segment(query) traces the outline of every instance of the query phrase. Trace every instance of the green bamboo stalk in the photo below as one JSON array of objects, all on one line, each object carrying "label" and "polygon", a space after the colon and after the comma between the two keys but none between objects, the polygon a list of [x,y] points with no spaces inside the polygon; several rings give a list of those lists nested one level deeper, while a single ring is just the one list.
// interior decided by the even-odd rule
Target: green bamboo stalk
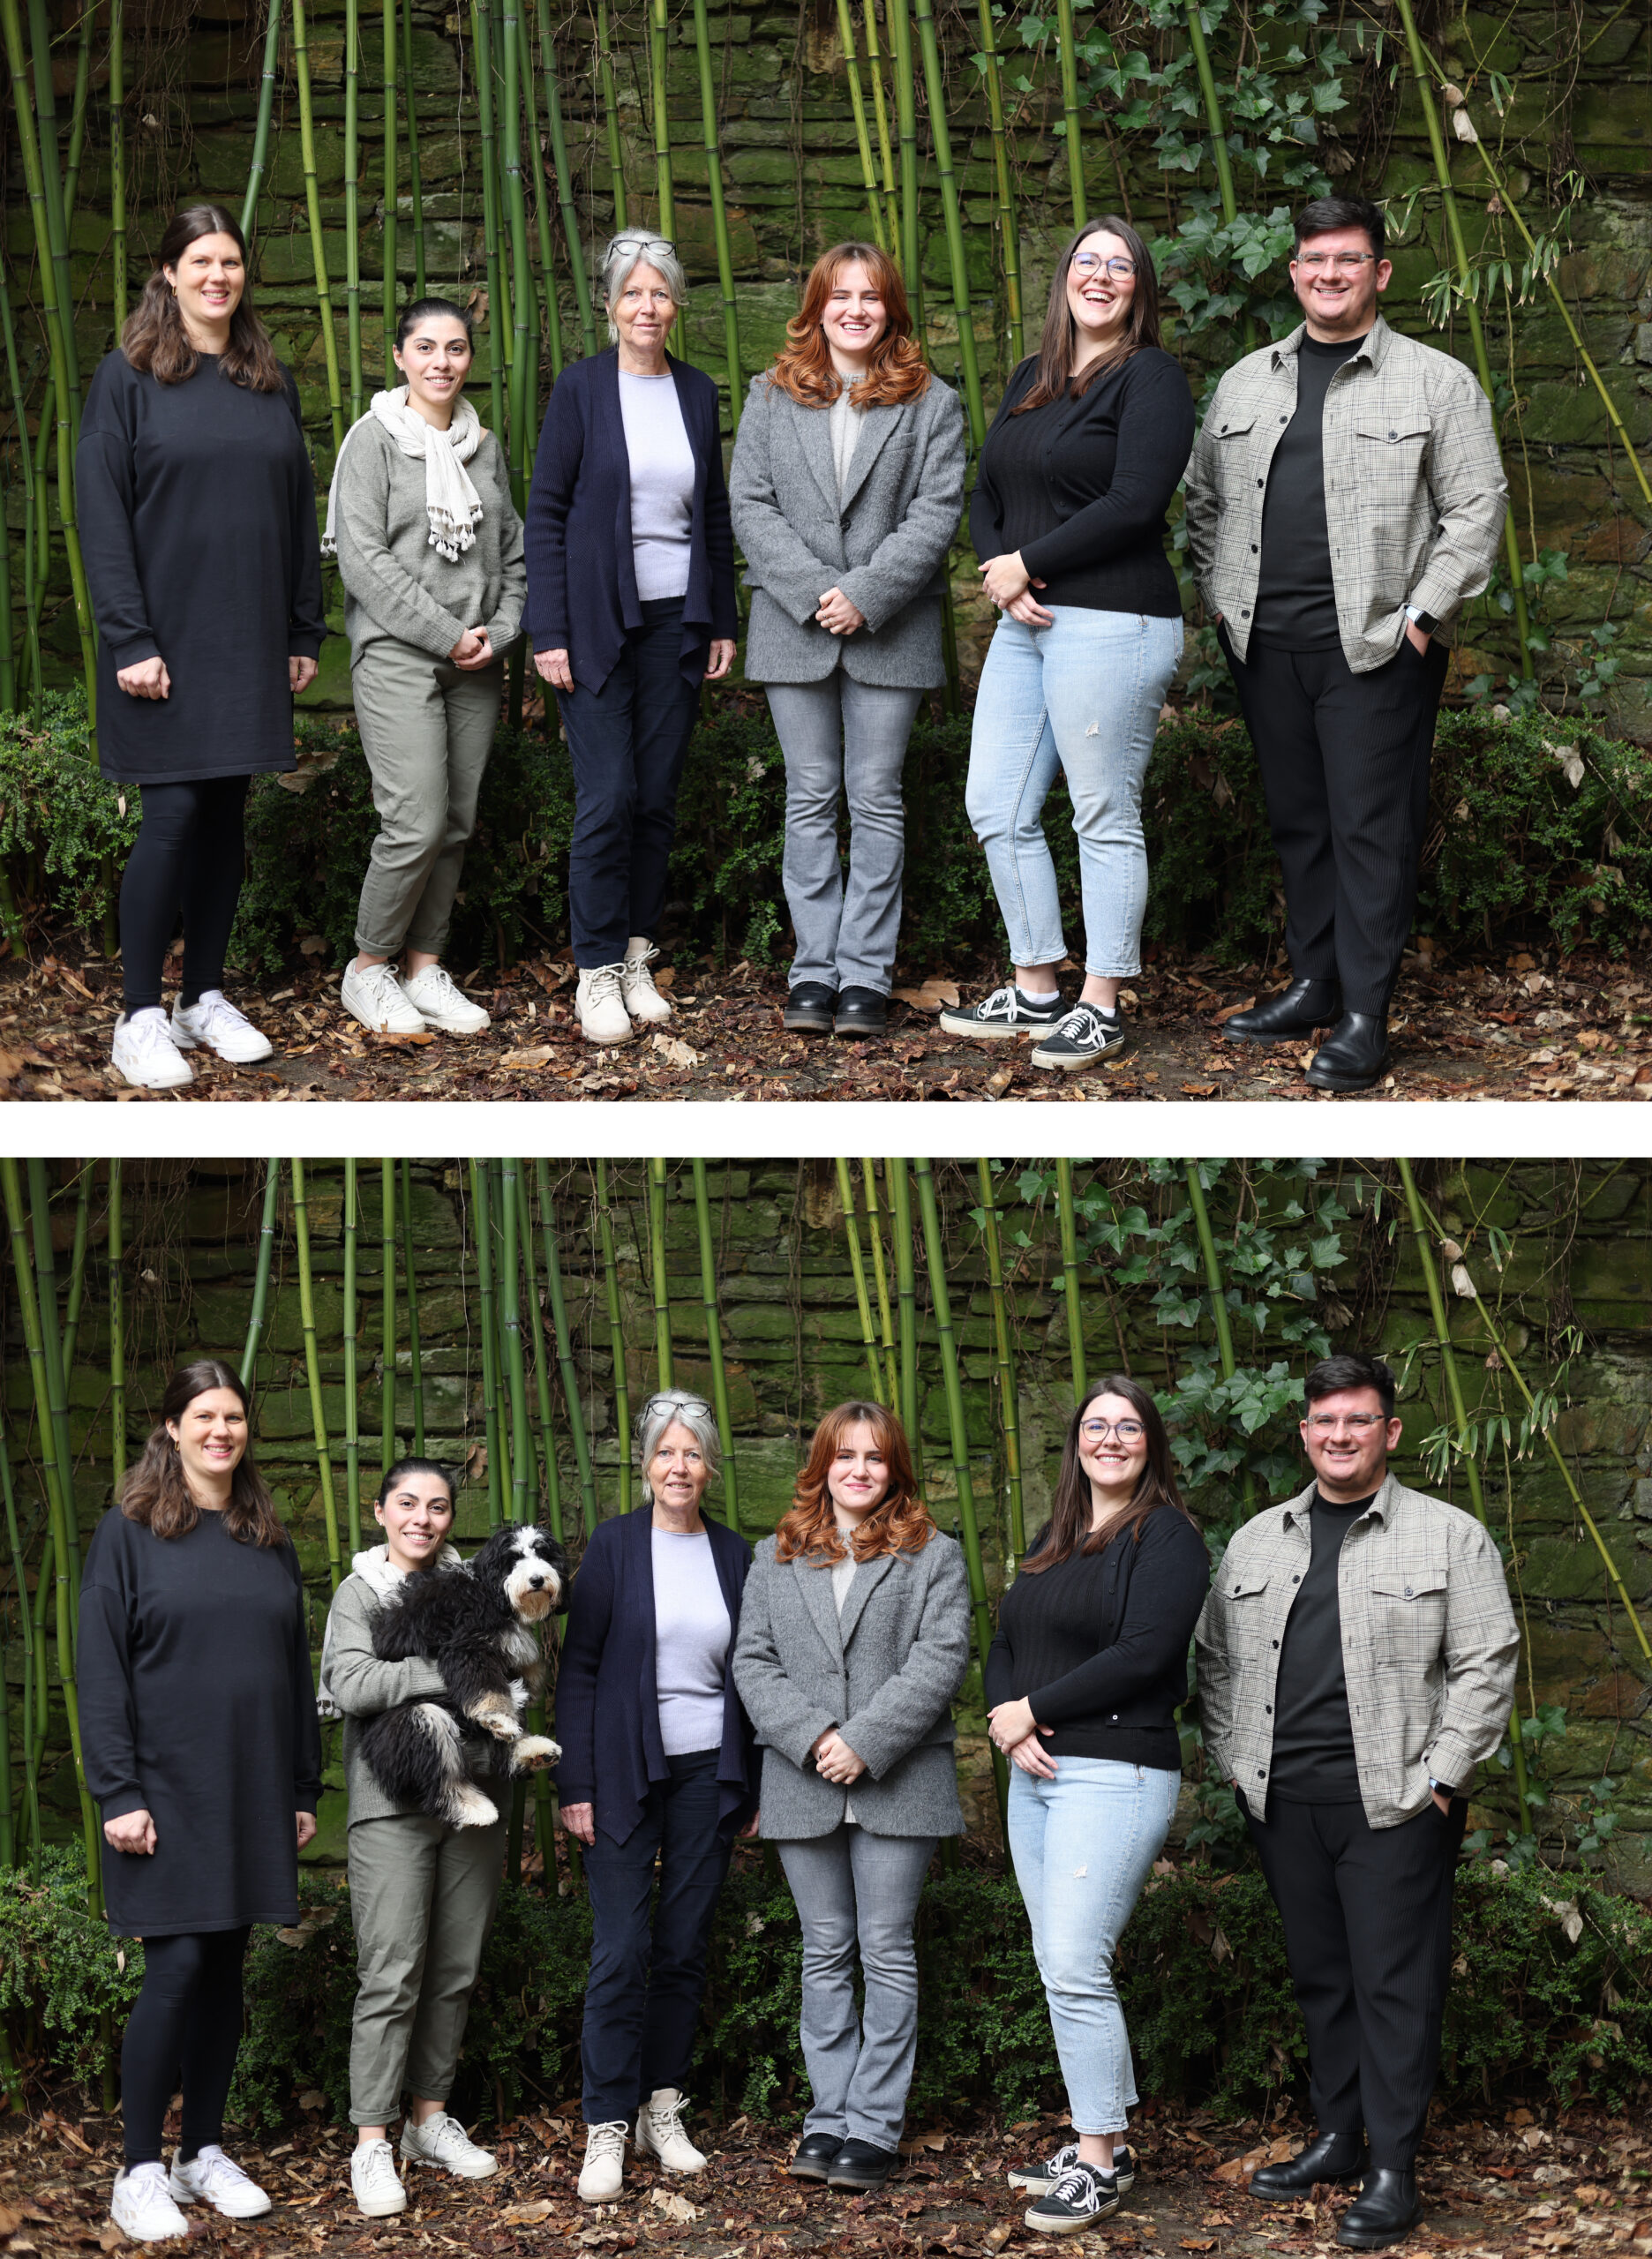
[{"label": "green bamboo stalk", "polygon": [[[17,710],[17,692],[9,506],[9,480],[5,474],[4,457],[0,455],[0,710]],[[15,950],[20,950],[24,941],[23,929],[15,907],[8,876],[0,869],[0,923]]]},{"label": "green bamboo stalk", "polygon": [[921,255],[916,131],[915,82],[907,0],[887,0],[891,35],[892,59],[899,145],[901,225],[900,265],[920,341],[923,334]]},{"label": "green bamboo stalk", "polygon": [[[266,1309],[276,1228],[281,1176],[281,1161],[274,1157],[267,1161],[256,1267],[248,1325],[238,1370],[243,1385],[252,1386],[264,1332]],[[349,1193],[353,1182],[354,1161],[346,1163],[346,1231],[354,1232],[349,1218]],[[351,1240],[346,1239],[347,1272],[352,1250]]]},{"label": "green bamboo stalk", "polygon": [[622,1515],[631,1508],[630,1413],[623,1325],[614,1246],[606,1162],[599,1160],[596,1164],[598,1230],[606,1293],[616,1403],[616,1422],[620,1444],[619,1510]]},{"label": "green bamboo stalk", "polygon": [[880,249],[888,251],[877,174],[872,150],[861,84],[850,0],[837,0],[839,31],[845,58],[850,100],[874,239]]},{"label": "green bamboo stalk", "polygon": [[346,261],[346,299],[350,419],[353,424],[363,414],[364,388],[363,358],[359,219],[359,178],[358,93],[360,40],[358,0],[346,0],[344,73],[344,141]]},{"label": "green bamboo stalk", "polygon": [[68,229],[60,161],[59,134],[52,65],[50,24],[45,0],[26,0],[47,216],[50,235],[58,304],[63,311],[71,424],[73,435],[78,440],[81,397],[77,342],[73,326],[74,296],[71,269]]},{"label": "green bamboo stalk", "polygon": [[38,631],[38,605],[34,587],[36,485],[33,452],[28,439],[26,396],[19,364],[13,314],[3,263],[0,260],[0,332],[4,336],[8,377],[16,433],[16,451],[24,492],[24,521],[23,546],[25,574],[24,599],[26,639],[26,663],[36,686],[41,677]]},{"label": "green bamboo stalk", "polygon": [[74,1460],[70,1434],[66,1377],[63,1358],[51,1230],[49,1185],[45,1159],[36,1156],[26,1162],[49,1401],[52,1421],[54,1450],[59,1470],[67,1520],[68,1562],[74,1588],[72,1601],[77,1618],[80,1556],[74,1487]]},{"label": "green bamboo stalk", "polygon": [[[320,1371],[304,1160],[296,1157],[291,1160],[292,1200],[305,1366],[323,1511],[330,1586],[335,1594],[342,1578],[339,1529]],[[302,9],[303,0],[294,0],[296,23]]]},{"label": "green bamboo stalk", "polygon": [[667,1187],[665,1160],[656,1158],[649,1161],[649,1200],[650,1246],[657,1367],[657,1388],[667,1391],[674,1386],[674,1364],[666,1265],[665,1235]]},{"label": "green bamboo stalk", "polygon": [[507,1351],[504,1322],[504,1190],[502,1162],[496,1157],[487,1162],[491,1219],[493,1276],[493,1348],[500,1446],[500,1494],[502,1512],[507,1521],[514,1521],[512,1508],[514,1481],[514,1406],[509,1385],[510,1365]]},{"label": "green bamboo stalk", "polygon": [[507,443],[505,367],[501,343],[509,326],[501,320],[502,274],[500,266],[491,33],[486,7],[478,0],[471,0],[470,13],[479,115],[479,135],[483,177],[484,259],[488,296],[487,326],[492,428],[502,447]]},{"label": "green bamboo stalk", "polygon": [[885,1175],[891,1198],[900,1349],[900,1413],[921,1489],[922,1482],[918,1329],[912,1221],[910,1190],[904,1157],[885,1160]]},{"label": "green bamboo stalk", "polygon": [[[732,429],[737,432],[744,397],[739,326],[717,124],[717,101],[711,59],[707,0],[693,0],[704,140],[723,311]],[[848,0],[837,0],[845,26],[848,20]],[[863,148],[865,141],[864,118],[860,117],[860,128]],[[854,96],[859,117],[858,76],[854,84]]]},{"label": "green bamboo stalk", "polygon": [[[26,1562],[18,1520],[12,1471],[4,1431],[4,1405],[0,1394],[0,1490],[3,1494],[22,1651],[21,1750],[23,1764],[25,1819],[37,1860],[41,1842],[35,1721],[38,1714],[41,1737],[45,1728],[43,1709],[37,1713],[34,1698],[36,1665],[34,1618],[26,1587]],[[4,1390],[4,1368],[0,1365],[0,1392]],[[7,1863],[16,1864],[15,1850],[11,1851]]]},{"label": "green bamboo stalk", "polygon": [[71,139],[64,178],[64,199],[66,230],[72,221],[84,148],[88,101],[93,30],[96,13],[96,0],[81,0],[75,79],[71,109]]},{"label": "green bamboo stalk", "polygon": [[1002,260],[1011,362],[1017,362],[1025,353],[1017,210],[1015,199],[1003,107],[1001,59],[997,49],[991,0],[978,0],[978,14],[987,87],[998,199],[1001,256]]},{"label": "green bamboo stalk", "polygon": [[126,1470],[125,1396],[125,1326],[124,1300],[123,1160],[117,1156],[109,1161],[107,1258],[109,1287],[110,1460],[113,1494],[118,1498]]},{"label": "green bamboo stalk", "polygon": [[[1458,1452],[1467,1472],[1472,1508],[1483,1527],[1489,1527],[1479,1464],[1470,1439],[1469,1424],[1438,1274],[1423,1217],[1423,1205],[1409,1160],[1400,1158],[1396,1163],[1405,1196],[1414,1239],[1424,1280],[1436,1337],[1457,1430]],[[1517,1701],[1512,1704],[1508,1730],[1522,1835],[1533,1832],[1528,1799],[1528,1782],[1521,1722]]]},{"label": "green bamboo stalk", "polygon": [[359,1401],[358,1331],[359,1325],[358,1266],[359,1184],[357,1159],[345,1159],[342,1217],[343,1271],[342,1275],[342,1343],[345,1427],[346,1503],[349,1549],[352,1560],[362,1546]]},{"label": "green bamboo stalk", "polygon": [[666,0],[650,0],[650,96],[654,133],[658,233],[674,242],[674,192],[667,94],[667,59],[668,22]]},{"label": "green bamboo stalk", "polygon": [[953,164],[950,134],[947,120],[947,99],[932,0],[915,0],[932,139],[939,174],[965,401],[973,447],[978,450],[985,440],[987,425],[977,356],[967,260],[964,238],[960,199]]},{"label": "green bamboo stalk", "polygon": [[519,512],[523,507],[530,467],[527,433],[529,420],[527,389],[530,360],[529,336],[537,334],[522,171],[521,125],[522,34],[521,0],[503,0],[503,114],[500,124],[500,146],[511,265],[512,337],[509,465],[514,501]]},{"label": "green bamboo stalk", "polygon": [[863,15],[878,141],[884,205],[886,247],[898,266],[901,262],[903,236],[897,172],[883,79],[883,58],[880,49],[875,0],[865,0]]},{"label": "green bamboo stalk", "polygon": [[46,1623],[49,1609],[56,1593],[56,1565],[55,1533],[49,1515],[45,1530],[34,1600],[30,1612],[36,1676],[33,1706],[30,1784],[32,1811],[36,1814],[31,1856],[31,1879],[37,1884],[41,1878],[41,1854],[43,1847],[39,1825],[38,1778],[44,1754],[49,1711],[49,1667]]},{"label": "green bamboo stalk", "polygon": [[[8,1680],[9,1671],[8,1641],[0,1632],[0,1869],[9,1870],[18,1863],[14,1814],[14,1783]],[[16,2083],[9,2038],[0,2036],[4,2055],[0,2055],[0,2080],[9,2094]]]},{"label": "green bamboo stalk", "polygon": [[495,1356],[494,1290],[490,1213],[490,1192],[485,1163],[473,1160],[469,1165],[477,1262],[484,1435],[487,1465],[487,1494],[490,1532],[502,1527],[504,1490],[501,1478],[499,1428]]},{"label": "green bamboo stalk", "polygon": [[[1224,222],[1230,227],[1237,218],[1237,206],[1224,116],[1206,41],[1201,0],[1185,0],[1184,11],[1212,144],[1212,152]],[[1250,346],[1250,325],[1247,315],[1247,350]]]},{"label": "green bamboo stalk", "polygon": [[426,265],[426,243],[422,197],[422,177],[413,61],[413,37],[410,0],[402,0],[402,12],[403,71],[405,84],[409,191],[411,205],[411,228],[415,270],[414,291],[417,300],[427,296]]},{"label": "green bamboo stalk", "polygon": [[410,1160],[404,1155],[401,1160],[402,1241],[405,1301],[407,1305],[412,1404],[412,1451],[417,1457],[426,1455],[425,1400],[423,1374],[417,1281],[413,1237]]},{"label": "green bamboo stalk", "polygon": [[1012,1565],[1017,1565],[1026,1550],[1018,1422],[1018,1389],[1014,1359],[1010,1310],[1003,1269],[1000,1226],[989,1161],[984,1156],[976,1160],[981,1220],[994,1319],[1002,1430],[1003,1436]]},{"label": "green bamboo stalk", "polygon": [[599,1515],[597,1489],[564,1295],[548,1161],[541,1156],[535,1162],[540,1208],[541,1238],[552,1325],[555,1335],[567,1415],[581,1488],[586,1535],[595,1529]]},{"label": "green bamboo stalk", "polygon": [[623,166],[623,147],[613,76],[606,0],[598,0],[597,10],[597,35],[599,79],[604,116],[615,232],[624,232],[628,225],[627,199]]},{"label": "green bamboo stalk", "polygon": [[[332,296],[327,272],[316,160],[313,109],[308,51],[304,0],[291,0],[295,71],[300,110],[301,150],[313,274],[323,341],[331,431],[334,452],[342,445],[344,428],[338,351]],[[15,0],[0,0],[0,6],[15,5]],[[387,118],[387,149],[391,123]]]},{"label": "green bamboo stalk", "polygon": [[[538,0],[538,21],[548,132],[566,247],[586,354],[589,357],[598,350],[597,334],[576,206],[560,101],[558,60],[552,33],[548,0]],[[547,290],[551,289],[551,268],[546,263]],[[617,224],[625,225],[622,215]]]},{"label": "green bamboo stalk", "polygon": [[381,1475],[393,1464],[395,1452],[398,1332],[396,1310],[397,1242],[395,1213],[396,1161],[382,1158],[380,1254],[382,1294],[381,1309]]},{"label": "green bamboo stalk", "polygon": [[499,1284],[499,1306],[506,1353],[506,1375],[510,1408],[512,1479],[510,1520],[519,1526],[529,1521],[529,1473],[532,1458],[525,1362],[522,1332],[521,1286],[522,1192],[519,1160],[508,1155],[501,1161],[503,1258]]},{"label": "green bamboo stalk", "polygon": [[[241,216],[242,234],[251,247],[257,203],[267,166],[268,137],[279,61],[282,0],[268,0],[267,28],[253,147]],[[110,101],[113,113],[116,99],[112,78]],[[122,0],[112,0],[112,5],[118,7]]]},{"label": "green bamboo stalk", "polygon": [[[108,104],[109,113],[111,219],[111,289],[115,334],[118,337],[126,318],[128,289],[126,241],[124,0],[109,0],[110,21]],[[267,129],[267,115],[261,100],[260,113]],[[250,240],[250,229],[244,223],[243,233]],[[250,187],[256,195],[256,180],[250,180]]]},{"label": "green bamboo stalk", "polygon": [[393,358],[396,318],[399,242],[398,63],[400,43],[397,0],[383,0],[381,13],[381,79],[384,132],[384,172],[381,306],[386,388],[394,387],[400,377]]},{"label": "green bamboo stalk", "polygon": [[869,1157],[862,1159],[862,1173],[866,1191],[868,1228],[879,1308],[880,1326],[886,1374],[887,1394],[880,1399],[894,1409],[899,1403],[898,1366],[889,1280],[885,1259],[875,1160]]},{"label": "green bamboo stalk", "polygon": [[741,1531],[737,1478],[717,1284],[717,1257],[710,1218],[706,1167],[703,1158],[697,1155],[692,1160],[702,1277],[702,1296],[706,1319],[715,1413],[718,1429],[723,1470],[723,1489],[727,1524],[737,1535]]},{"label": "green bamboo stalk", "polygon": [[84,1291],[89,1225],[90,1195],[94,1164],[83,1162],[79,1177],[67,1302],[64,1315],[63,1339],[63,1362],[66,1383],[72,1371]]},{"label": "green bamboo stalk", "polygon": [[534,1237],[530,1187],[525,1163],[519,1163],[522,1206],[520,1237],[524,1280],[524,1347],[531,1338],[536,1398],[544,1479],[545,1513],[552,1535],[560,1542],[564,1535],[559,1470],[555,1440],[552,1394],[544,1328],[535,1275]]},{"label": "green bamboo stalk", "polygon": [[[1208,1214],[1199,1163],[1192,1159],[1184,1162],[1184,1175],[1203,1258],[1219,1355],[1225,1380],[1233,1380],[1236,1369],[1224,1278]],[[1254,1474],[1248,1467],[1243,1474],[1243,1509],[1246,1520],[1257,1511]]]},{"label": "green bamboo stalk", "polygon": [[844,1212],[845,1235],[873,1398],[881,1404],[887,1404],[876,1337],[860,1247],[852,1177],[848,1160],[839,1157],[836,1163],[840,1201]]},{"label": "green bamboo stalk", "polygon": [[1074,227],[1082,226],[1088,216],[1084,172],[1077,61],[1072,0],[1057,0],[1057,44]]},{"label": "green bamboo stalk", "polygon": [[1088,1383],[1084,1341],[1072,1167],[1070,1160],[1056,1160],[1058,1215],[1067,1320],[1070,1337],[1070,1356],[1075,1407],[1082,1401]]},{"label": "green bamboo stalk", "polygon": [[[525,11],[519,18],[519,37],[522,51],[522,81],[527,112],[529,149],[532,152],[535,179],[534,213],[553,383],[561,374],[564,360],[559,304],[555,275],[549,198],[546,187],[537,113],[529,23]],[[537,355],[530,373],[536,405],[529,421],[537,429]]]}]

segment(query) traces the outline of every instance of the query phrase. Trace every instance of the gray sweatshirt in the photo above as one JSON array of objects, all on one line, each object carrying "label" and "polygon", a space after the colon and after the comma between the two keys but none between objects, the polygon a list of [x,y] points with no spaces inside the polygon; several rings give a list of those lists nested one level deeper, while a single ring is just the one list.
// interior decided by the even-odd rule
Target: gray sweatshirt
[{"label": "gray sweatshirt", "polygon": [[334,519],[338,565],[346,592],[345,623],[354,661],[369,644],[389,638],[443,658],[470,627],[485,626],[496,655],[503,652],[518,635],[526,589],[522,526],[512,503],[505,460],[496,438],[486,431],[466,469],[482,502],[484,514],[471,546],[456,560],[447,559],[429,541],[424,462],[406,454],[376,418],[367,417],[352,432],[335,474]]},{"label": "gray sweatshirt", "polygon": [[[419,1658],[396,1662],[381,1662],[373,1653],[373,1626],[383,1602],[363,1575],[355,1572],[342,1581],[333,1599],[327,1624],[325,1675],[334,1702],[345,1719],[342,1739],[349,1826],[366,1820],[415,1812],[417,1806],[394,1799],[382,1789],[360,1753],[362,1721],[402,1702],[439,1696],[445,1692],[441,1671],[434,1662]],[[479,1784],[488,1790],[492,1784],[484,1777]]]}]

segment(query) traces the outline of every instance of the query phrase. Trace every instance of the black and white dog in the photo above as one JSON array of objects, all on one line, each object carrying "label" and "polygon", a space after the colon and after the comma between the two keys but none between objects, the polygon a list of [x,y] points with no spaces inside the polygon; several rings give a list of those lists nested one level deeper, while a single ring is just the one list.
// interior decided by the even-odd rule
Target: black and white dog
[{"label": "black and white dog", "polygon": [[555,1741],[523,1731],[522,1715],[544,1690],[548,1670],[537,1628],[559,1607],[567,1565],[562,1546],[542,1527],[507,1527],[491,1536],[462,1573],[409,1575],[382,1610],[374,1630],[374,1653],[383,1662],[430,1659],[443,1673],[446,1696],[400,1704],[364,1722],[359,1748],[371,1770],[387,1793],[453,1827],[493,1826],[500,1815],[474,1776],[489,1770],[488,1757],[504,1754],[512,1775],[536,1772],[556,1763],[562,1753]]}]

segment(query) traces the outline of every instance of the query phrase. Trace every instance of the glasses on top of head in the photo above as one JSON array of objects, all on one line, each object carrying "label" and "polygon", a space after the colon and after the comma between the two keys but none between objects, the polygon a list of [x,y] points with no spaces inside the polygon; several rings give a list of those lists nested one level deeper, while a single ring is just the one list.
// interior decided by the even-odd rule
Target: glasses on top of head
[{"label": "glasses on top of head", "polygon": [[1381,1414],[1363,1413],[1342,1415],[1309,1415],[1306,1423],[1310,1431],[1320,1437],[1328,1436],[1345,1427],[1362,1436],[1378,1426],[1385,1424],[1385,1416]]},{"label": "glasses on top of head", "polygon": [[1127,1418],[1115,1422],[1099,1418],[1087,1418],[1080,1423],[1080,1432],[1087,1441],[1100,1442],[1112,1434],[1123,1445],[1132,1446],[1142,1440],[1145,1432],[1143,1423],[1138,1420]]},{"label": "glasses on top of head", "polygon": [[662,250],[674,254],[674,246],[670,240],[658,235],[642,233],[631,233],[618,235],[611,240],[610,251],[634,251]]},{"label": "glasses on top of head", "polygon": [[700,1399],[675,1391],[654,1395],[644,1407],[642,1415],[645,1420],[662,1411],[675,1413],[687,1412],[701,1417],[710,1416],[710,1407]]},{"label": "glasses on top of head", "polygon": [[1311,275],[1329,271],[1353,276],[1365,262],[1374,259],[1376,255],[1371,251],[1355,252],[1344,251],[1337,253],[1305,252],[1296,254],[1294,263]]},{"label": "glasses on top of head", "polygon": [[1100,253],[1080,251],[1074,253],[1070,264],[1072,271],[1083,275],[1093,274],[1103,269],[1109,279],[1119,281],[1133,277],[1137,271],[1135,261],[1118,255],[1104,259]]}]

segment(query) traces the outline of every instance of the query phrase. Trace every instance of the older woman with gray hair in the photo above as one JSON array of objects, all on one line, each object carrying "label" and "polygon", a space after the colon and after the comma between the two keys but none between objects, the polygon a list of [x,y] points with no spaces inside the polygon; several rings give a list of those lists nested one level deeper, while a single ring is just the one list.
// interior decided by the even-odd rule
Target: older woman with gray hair
[{"label": "older woman with gray hair", "polygon": [[625,232],[608,244],[602,274],[612,343],[609,351],[570,364],[554,386],[540,439],[526,521],[529,629],[539,676],[556,691],[574,770],[575,805],[568,885],[579,1020],[588,1040],[613,1045],[671,1014],[652,978],[680,777],[703,680],[724,677],[733,662],[737,616],[732,537],[714,380],[666,353],[666,336],[687,296],[687,281],[672,245],[661,236]]},{"label": "older woman with gray hair", "polygon": [[635,1425],[644,1503],[636,1512],[597,1525],[574,1578],[559,1675],[557,1729],[564,1750],[557,1778],[563,1826],[584,1845],[594,1929],[581,2046],[587,2148],[577,2191],[585,2203],[609,2202],[620,2193],[631,2120],[637,2150],[674,2173],[698,2173],[707,2162],[682,2126],[712,1919],[736,1835],[755,1833],[755,1743],[732,1680],[731,1661],[752,1549],[701,1508],[718,1467],[718,1432],[709,1405],[688,1392],[669,1389],[649,1400]]}]

